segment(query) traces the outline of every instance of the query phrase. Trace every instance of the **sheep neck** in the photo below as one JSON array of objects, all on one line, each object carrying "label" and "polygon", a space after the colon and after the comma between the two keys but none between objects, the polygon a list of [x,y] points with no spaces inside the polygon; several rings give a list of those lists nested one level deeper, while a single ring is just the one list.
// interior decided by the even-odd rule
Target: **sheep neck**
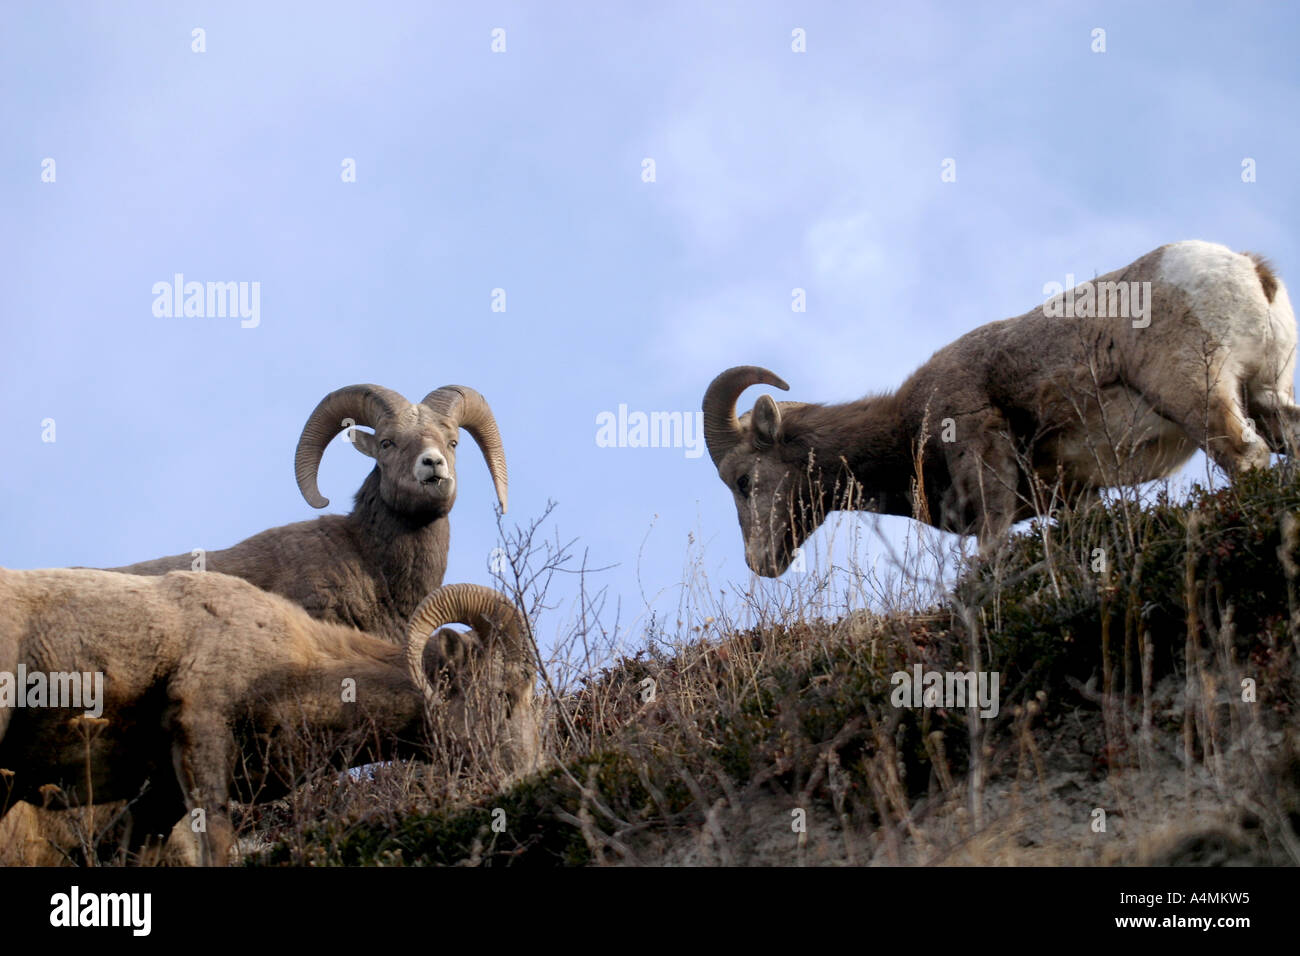
[{"label": "sheep neck", "polygon": [[913,511],[911,486],[914,469],[911,446],[919,432],[919,423],[908,421],[895,395],[870,396],[847,404],[809,406],[793,411],[791,425],[794,433],[809,436],[803,443],[812,452],[814,476],[821,490],[822,506],[827,512],[845,507],[845,465],[859,487],[854,492],[862,497],[853,507],[885,514],[911,516]]},{"label": "sheep neck", "polygon": [[349,519],[356,531],[355,538],[364,560],[387,585],[389,597],[396,615],[404,621],[428,593],[443,583],[450,540],[449,518],[446,513],[430,513],[415,515],[398,512],[385,503],[380,493],[380,472],[375,467],[357,492]]}]

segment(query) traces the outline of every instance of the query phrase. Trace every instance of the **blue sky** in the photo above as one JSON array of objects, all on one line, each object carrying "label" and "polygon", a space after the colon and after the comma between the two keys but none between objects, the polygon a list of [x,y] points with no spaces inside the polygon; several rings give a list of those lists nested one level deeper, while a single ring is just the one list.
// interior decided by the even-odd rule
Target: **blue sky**
[{"label": "blue sky", "polygon": [[[510,466],[510,521],[527,521],[557,502],[549,528],[584,548],[629,622],[651,604],[673,608],[692,532],[713,581],[749,581],[731,498],[708,462],[681,449],[598,448],[596,416],[619,409],[694,412],[711,377],[729,364],[765,364],[787,379],[797,400],[843,401],[896,385],[936,349],[976,325],[1033,308],[1047,282],[1108,271],[1167,241],[1196,237],[1269,254],[1283,278],[1300,277],[1297,8],[1286,4],[741,4],[6,4],[0,11],[0,261],[6,265],[1,311],[0,564],[9,567],[120,564],[201,547],[222,548],[267,527],[313,516],[293,482],[292,452],[305,417],[327,391],[373,381],[417,399],[441,384],[468,383],[488,396],[502,428]],[[490,483],[480,458],[463,447],[448,580],[488,581],[487,556],[497,542]],[[259,282],[260,325],[244,330],[236,318],[156,318],[151,287],[178,272],[193,280]],[[326,453],[319,485],[342,511],[371,463],[338,442]],[[807,312],[791,312],[794,287],[807,289]],[[807,53],[791,52],[793,29],[806,30]],[[1258,181],[1242,183],[1241,161],[1255,159]],[[191,51],[193,28],[206,30],[206,53]],[[506,52],[492,53],[492,29],[505,29]],[[898,539],[908,523],[883,518],[885,533]],[[356,160],[356,183],[341,182],[344,159]],[[940,181],[944,159],[956,160],[956,182]],[[491,311],[495,288],[506,290],[506,312]],[[56,442],[41,441],[45,418],[56,420]],[[1091,51],[1096,27],[1106,30],[1106,52]],[[56,181],[41,182],[44,159],[55,160]],[[655,160],[656,182],[642,181],[643,159]]]}]

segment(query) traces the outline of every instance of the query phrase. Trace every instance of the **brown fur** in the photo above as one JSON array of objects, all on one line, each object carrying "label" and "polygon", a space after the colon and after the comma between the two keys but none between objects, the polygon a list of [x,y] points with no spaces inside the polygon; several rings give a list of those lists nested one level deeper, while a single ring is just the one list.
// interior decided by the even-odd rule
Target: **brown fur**
[{"label": "brown fur", "polygon": [[[205,569],[243,578],[264,589],[284,596],[321,620],[349,625],[398,643],[403,641],[406,622],[418,603],[444,580],[450,541],[449,513],[456,501],[455,444],[460,432],[455,423],[417,404],[376,426],[374,434],[357,431],[354,448],[378,461],[354,497],[354,507],[348,515],[329,515],[262,531],[229,548],[205,552]],[[414,461],[428,447],[436,448],[450,467],[451,493],[413,481],[408,473]],[[193,555],[185,553],[109,569],[129,574],[152,575],[193,568]]]},{"label": "brown fur", "polygon": [[1267,301],[1271,304],[1275,298],[1279,282],[1268,259],[1255,253],[1249,252],[1242,252],[1254,262],[1257,275]]},{"label": "brown fur", "polygon": [[[398,643],[403,639],[406,620],[422,598],[444,580],[450,539],[450,526],[447,510],[424,519],[405,515],[387,504],[379,494],[379,468],[373,469],[356,495],[353,511],[347,515],[327,515],[262,531],[229,548],[205,552],[206,570],[240,577],[267,591],[283,595],[320,620],[349,625]],[[110,569],[122,573],[153,576],[191,568],[194,557],[186,553]]]},{"label": "brown fur", "polygon": [[[1181,285],[1160,279],[1168,245],[1092,282],[1151,282],[1150,326],[1135,328],[1128,318],[1071,318],[1047,316],[1042,305],[1018,317],[985,324],[938,351],[894,392],[836,406],[761,400],[741,419],[738,441],[717,460],[718,476],[733,490],[751,569],[773,576],[786,570],[796,549],[832,510],[848,508],[917,517],[944,529],[992,540],[1036,510],[1036,484],[1057,485],[1067,496],[1168,475],[1200,447],[1229,472],[1268,462],[1268,450],[1283,451],[1294,438],[1300,417],[1293,400],[1294,317],[1268,311],[1281,286],[1266,265],[1254,258],[1260,286],[1246,288],[1228,250],[1207,244],[1178,244],[1183,269],[1189,255],[1209,255],[1206,268],[1226,270],[1228,278],[1210,278],[1210,289],[1246,311],[1240,318],[1195,298]],[[1252,437],[1246,415],[1257,421],[1263,440]]]},{"label": "brown fur", "polygon": [[[21,662],[29,672],[94,671],[104,673],[103,730],[91,745],[91,778],[95,802],[134,799],[149,780],[146,796],[133,806],[135,845],[152,836],[165,837],[189,809],[206,811],[210,860],[223,861],[232,840],[227,806],[237,780],[242,799],[272,800],[298,779],[292,756],[266,744],[284,726],[309,727],[348,744],[333,756],[338,768],[424,752],[425,696],[412,680],[404,648],[350,628],[314,620],[295,604],[234,577],[210,572],[172,572],[160,577],[141,577],[88,569],[0,570],[0,671],[16,673]],[[0,767],[14,771],[12,798],[37,802],[41,786],[54,782],[77,802],[85,799],[87,753],[76,712],[47,708],[0,708]],[[512,699],[510,714],[466,713],[458,722],[470,726],[499,717],[508,721],[506,763],[524,770],[536,756],[531,662],[514,660],[507,668],[487,669],[475,665],[451,679],[494,683],[488,697],[495,705],[498,692]],[[426,649],[425,672],[440,680],[455,633],[445,628]],[[355,680],[355,703],[343,700],[344,679]],[[495,643],[488,658],[502,654]]]}]

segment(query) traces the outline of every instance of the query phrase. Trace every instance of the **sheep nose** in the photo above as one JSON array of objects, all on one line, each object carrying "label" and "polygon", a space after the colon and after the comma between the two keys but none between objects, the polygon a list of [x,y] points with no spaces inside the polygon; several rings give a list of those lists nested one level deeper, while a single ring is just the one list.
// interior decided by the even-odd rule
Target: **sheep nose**
[{"label": "sheep nose", "polygon": [[417,459],[413,469],[416,479],[422,482],[437,481],[442,481],[451,477],[451,470],[445,455],[432,447],[421,452]]}]

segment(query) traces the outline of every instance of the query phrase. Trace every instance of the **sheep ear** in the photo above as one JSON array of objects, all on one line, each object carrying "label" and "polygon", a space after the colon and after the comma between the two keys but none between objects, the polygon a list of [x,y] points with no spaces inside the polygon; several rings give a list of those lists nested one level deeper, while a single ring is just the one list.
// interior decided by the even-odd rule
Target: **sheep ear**
[{"label": "sheep ear", "polygon": [[751,415],[753,425],[754,443],[757,448],[769,447],[779,439],[781,426],[781,416],[779,408],[773,399],[768,395],[761,395],[756,402]]},{"label": "sheep ear", "polygon": [[371,458],[377,458],[378,442],[374,434],[362,431],[356,428],[351,428],[352,442],[357,451]]}]

